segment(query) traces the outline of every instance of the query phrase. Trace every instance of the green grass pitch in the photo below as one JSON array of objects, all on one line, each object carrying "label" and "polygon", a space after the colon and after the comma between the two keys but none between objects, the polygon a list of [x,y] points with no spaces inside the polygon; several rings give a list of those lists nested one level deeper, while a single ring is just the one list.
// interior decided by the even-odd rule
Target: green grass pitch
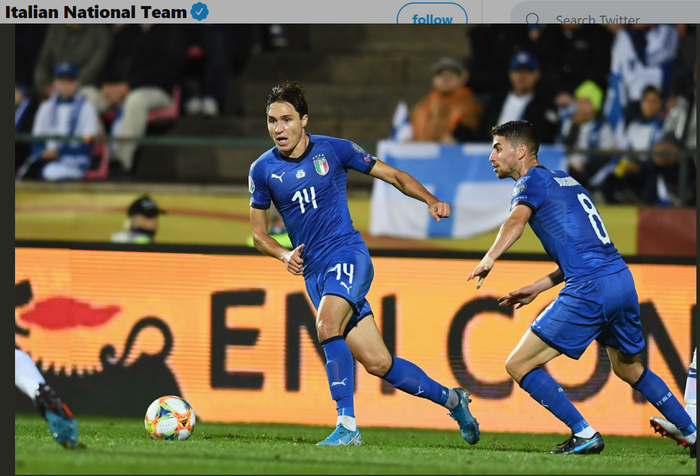
[{"label": "green grass pitch", "polygon": [[480,442],[471,447],[461,439],[458,431],[361,427],[363,443],[360,447],[319,447],[314,444],[328,435],[333,428],[295,425],[198,422],[192,436],[186,441],[152,440],[147,434],[142,420],[78,416],[80,446],[75,449],[64,449],[53,440],[43,419],[38,415],[15,414],[15,474],[312,474],[640,474],[697,474],[696,460],[690,459],[688,450],[677,446],[674,441],[654,435],[650,428],[650,437],[628,437],[604,435],[606,447],[601,455],[551,455],[548,451],[568,437],[564,434],[501,433],[482,432]]}]

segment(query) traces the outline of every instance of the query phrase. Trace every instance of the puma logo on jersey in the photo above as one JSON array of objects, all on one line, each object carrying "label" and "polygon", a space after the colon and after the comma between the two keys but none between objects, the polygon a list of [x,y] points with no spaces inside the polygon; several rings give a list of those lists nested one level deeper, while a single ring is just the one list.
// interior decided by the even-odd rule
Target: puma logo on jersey
[{"label": "puma logo on jersey", "polygon": [[331,387],[341,385],[346,386],[345,380],[346,382],[347,378],[346,378],[341,381],[332,382],[331,385]]},{"label": "puma logo on jersey", "polygon": [[347,290],[348,294],[350,293],[350,288],[353,286],[349,286],[344,283],[345,282],[340,282],[340,284],[344,286]]},{"label": "puma logo on jersey", "polygon": [[282,184],[283,180],[282,179],[283,175],[287,172],[283,172],[282,175],[271,174],[271,178],[275,178],[279,179]]}]

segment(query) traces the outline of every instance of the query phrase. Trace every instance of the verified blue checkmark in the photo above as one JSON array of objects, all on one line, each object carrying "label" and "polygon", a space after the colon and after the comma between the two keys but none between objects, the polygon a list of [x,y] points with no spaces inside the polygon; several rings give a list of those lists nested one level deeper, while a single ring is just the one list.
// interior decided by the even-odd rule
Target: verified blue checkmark
[{"label": "verified blue checkmark", "polygon": [[207,18],[209,12],[206,3],[198,2],[194,4],[191,9],[190,12],[193,18],[199,21]]}]

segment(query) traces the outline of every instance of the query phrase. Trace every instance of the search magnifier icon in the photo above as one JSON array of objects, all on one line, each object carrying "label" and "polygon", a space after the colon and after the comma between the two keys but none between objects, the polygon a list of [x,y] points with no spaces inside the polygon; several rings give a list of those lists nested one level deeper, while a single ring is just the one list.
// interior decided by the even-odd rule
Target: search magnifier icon
[{"label": "search magnifier icon", "polygon": [[539,17],[536,13],[532,12],[534,13],[529,13],[526,17],[526,23],[529,24],[533,25],[537,25],[539,21]]}]

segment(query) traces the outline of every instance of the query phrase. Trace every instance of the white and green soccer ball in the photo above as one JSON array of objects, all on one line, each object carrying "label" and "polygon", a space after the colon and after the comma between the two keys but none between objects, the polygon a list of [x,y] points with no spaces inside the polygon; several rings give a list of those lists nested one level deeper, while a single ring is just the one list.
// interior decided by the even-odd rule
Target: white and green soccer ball
[{"label": "white and green soccer ball", "polygon": [[148,408],[144,419],[147,432],[154,439],[177,440],[185,440],[189,438],[195,428],[196,418],[194,411],[189,403],[179,396],[170,395],[161,397],[152,402]]}]

